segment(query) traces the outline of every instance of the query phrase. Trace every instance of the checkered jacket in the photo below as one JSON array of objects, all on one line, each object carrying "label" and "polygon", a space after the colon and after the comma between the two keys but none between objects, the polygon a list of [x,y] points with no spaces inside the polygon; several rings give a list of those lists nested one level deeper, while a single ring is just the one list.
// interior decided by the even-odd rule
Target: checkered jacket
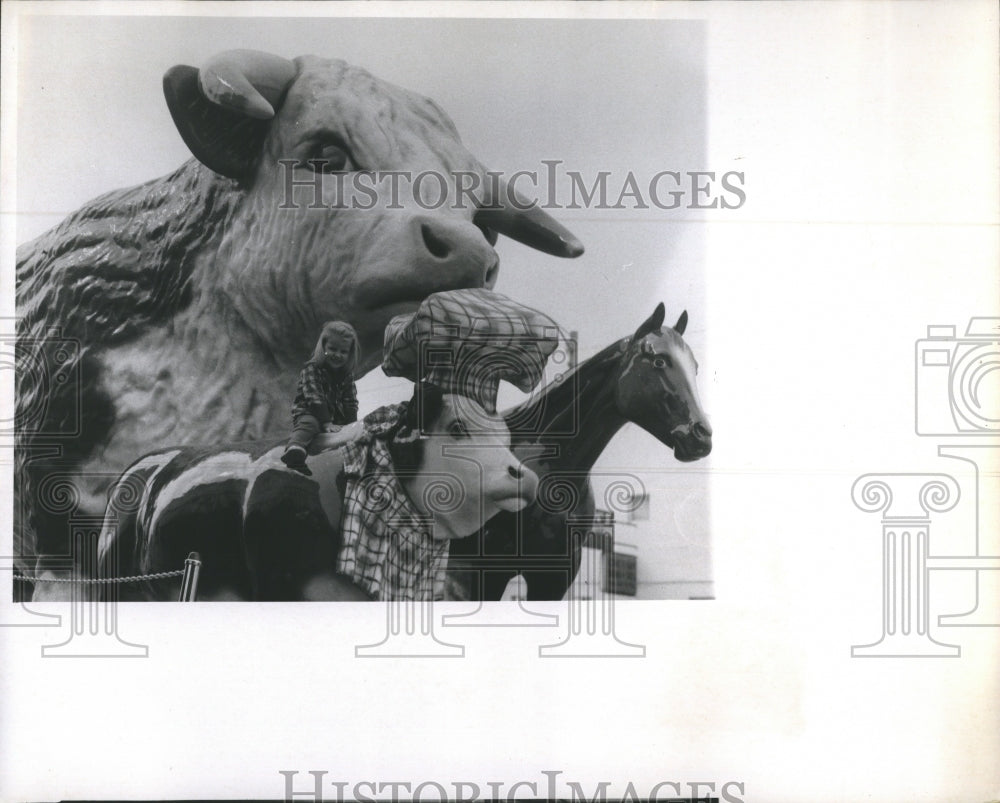
[{"label": "checkered jacket", "polygon": [[324,363],[318,364],[308,361],[300,373],[296,394],[292,408],[293,423],[306,414],[315,416],[321,425],[330,422],[337,424],[347,424],[357,420],[358,402],[355,383],[350,375],[343,371],[333,369]]},{"label": "checkered jacket", "polygon": [[364,433],[343,448],[346,484],[341,522],[342,545],[337,560],[337,571],[350,577],[375,600],[422,600],[443,599],[450,541],[432,539],[432,521],[413,506],[394,469],[388,449],[388,440],[398,432],[398,423],[405,414],[407,402],[380,408],[364,418]]}]

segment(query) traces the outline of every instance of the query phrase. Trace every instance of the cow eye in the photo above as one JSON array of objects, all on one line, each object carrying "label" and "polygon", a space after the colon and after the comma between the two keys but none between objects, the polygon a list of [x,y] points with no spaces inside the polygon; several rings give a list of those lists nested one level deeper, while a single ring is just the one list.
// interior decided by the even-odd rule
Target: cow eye
[{"label": "cow eye", "polygon": [[450,423],[448,427],[448,434],[456,439],[463,439],[469,437],[469,431],[463,421],[455,420]]}]

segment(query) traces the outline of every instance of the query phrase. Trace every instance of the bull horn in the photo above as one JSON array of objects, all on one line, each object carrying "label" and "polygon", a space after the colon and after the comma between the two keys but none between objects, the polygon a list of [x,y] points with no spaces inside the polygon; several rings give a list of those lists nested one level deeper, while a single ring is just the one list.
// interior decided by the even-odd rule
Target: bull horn
[{"label": "bull horn", "polygon": [[218,54],[205,63],[199,73],[199,85],[206,98],[221,106],[256,119],[270,119],[275,115],[274,106],[278,104],[297,72],[294,62],[284,58],[259,51],[245,50],[231,50]]},{"label": "bull horn", "polygon": [[494,187],[487,186],[483,206],[475,213],[475,222],[479,225],[505,235],[525,245],[555,256],[572,258],[580,256],[585,248],[578,238],[539,207],[525,200],[503,181],[498,181]]},{"label": "bull horn", "polygon": [[276,107],[296,72],[294,63],[279,57],[253,51],[229,51],[212,58],[201,71],[187,65],[179,65],[168,70],[162,81],[168,107],[179,133],[193,155],[205,166],[226,177],[242,180],[252,175]]},{"label": "bull horn", "polygon": [[677,322],[673,328],[678,334],[683,335],[687,325],[688,319],[688,315],[687,310],[684,310],[680,316]]}]

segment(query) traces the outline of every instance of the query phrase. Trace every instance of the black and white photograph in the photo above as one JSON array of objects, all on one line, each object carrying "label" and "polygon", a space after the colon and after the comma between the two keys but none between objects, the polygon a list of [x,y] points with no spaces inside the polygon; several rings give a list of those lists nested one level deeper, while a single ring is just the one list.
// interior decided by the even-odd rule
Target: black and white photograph
[{"label": "black and white photograph", "polygon": [[625,3],[3,2],[0,82],[0,298],[0,659],[3,667],[1,800],[362,800],[994,801],[1000,799],[1000,502],[1000,100],[998,13],[993,3]]}]

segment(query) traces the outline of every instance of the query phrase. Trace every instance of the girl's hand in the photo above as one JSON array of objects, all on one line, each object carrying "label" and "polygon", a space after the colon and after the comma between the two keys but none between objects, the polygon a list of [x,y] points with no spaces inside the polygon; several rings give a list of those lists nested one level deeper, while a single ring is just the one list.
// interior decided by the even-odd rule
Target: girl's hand
[{"label": "girl's hand", "polygon": [[330,433],[334,433],[339,432],[342,428],[341,426],[330,422],[327,422],[323,428],[324,432]]}]

